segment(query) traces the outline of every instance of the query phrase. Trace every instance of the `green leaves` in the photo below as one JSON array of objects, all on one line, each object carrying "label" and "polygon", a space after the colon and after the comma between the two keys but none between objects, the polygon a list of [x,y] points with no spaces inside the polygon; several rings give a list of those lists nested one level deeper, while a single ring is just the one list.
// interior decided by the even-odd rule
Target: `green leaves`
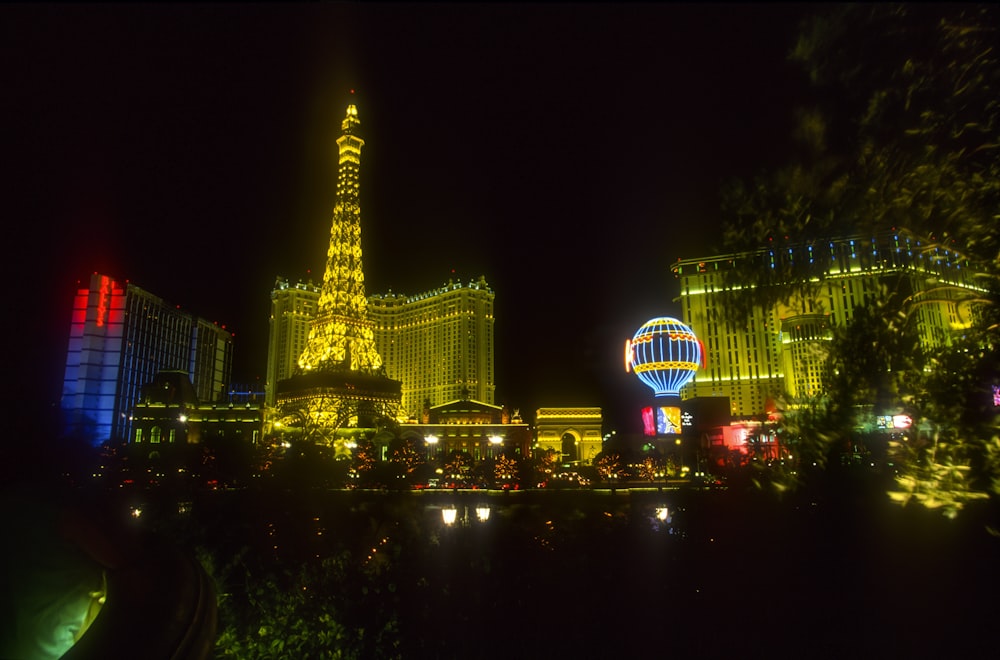
[{"label": "green leaves", "polygon": [[[895,446],[896,481],[891,492],[894,502],[916,502],[952,514],[990,485],[997,491],[996,409],[986,402],[988,386],[997,384],[1000,275],[1000,64],[998,12],[993,6],[893,5],[835,5],[804,24],[790,56],[813,82],[810,98],[803,98],[792,131],[800,148],[785,167],[758,176],[752,183],[735,182],[726,189],[722,205],[728,221],[723,233],[724,249],[732,253],[753,253],[761,257],[735,259],[728,274],[727,320],[739,329],[755,307],[770,311],[780,304],[812,297],[827,280],[829,263],[793,257],[790,245],[816,244],[833,237],[870,237],[900,226],[926,238],[922,250],[944,250],[965,269],[977,272],[982,295],[942,282],[925,281],[916,286],[900,276],[892,286],[864,293],[865,305],[854,308],[853,320],[841,319],[827,350],[825,390],[820,398],[789,402],[782,431],[805,468],[827,466],[841,445],[859,443],[858,429],[876,408],[906,410],[914,419],[913,431]],[[918,327],[927,311],[948,308],[953,331],[930,337]],[[782,483],[793,487],[802,481],[804,470]]]}]

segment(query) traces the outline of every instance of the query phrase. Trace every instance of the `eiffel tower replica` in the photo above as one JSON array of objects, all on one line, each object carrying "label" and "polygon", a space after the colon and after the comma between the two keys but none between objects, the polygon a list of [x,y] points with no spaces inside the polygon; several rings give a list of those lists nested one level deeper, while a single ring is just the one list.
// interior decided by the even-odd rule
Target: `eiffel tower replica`
[{"label": "eiffel tower replica", "polygon": [[362,261],[359,191],[359,174],[363,141],[357,134],[360,125],[355,104],[349,104],[342,125],[342,135],[337,141],[339,149],[339,167],[336,198],[324,278],[316,317],[312,322],[306,346],[291,378],[277,382],[276,395],[278,419],[282,426],[300,429],[304,438],[331,445],[338,443],[338,453],[342,453],[344,440],[362,429],[380,429],[395,424],[400,411],[401,382],[386,377],[381,357],[375,347],[373,326],[368,317]]}]

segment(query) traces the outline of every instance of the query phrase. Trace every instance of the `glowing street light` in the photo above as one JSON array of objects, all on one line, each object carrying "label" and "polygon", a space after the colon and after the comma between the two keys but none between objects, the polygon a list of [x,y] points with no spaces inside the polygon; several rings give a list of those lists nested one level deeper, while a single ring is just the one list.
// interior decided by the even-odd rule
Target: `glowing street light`
[{"label": "glowing street light", "polygon": [[495,458],[498,448],[503,444],[503,438],[498,435],[492,435],[487,439],[492,446],[492,454]]},{"label": "glowing street light", "polygon": [[[448,505],[441,509],[442,519],[445,525],[450,527],[460,523],[464,527],[468,527],[470,524],[469,506],[462,506],[463,515],[460,519],[458,515],[459,511],[457,505]],[[479,523],[485,523],[489,520],[491,513],[491,507],[486,504],[479,504],[474,508],[476,519]]]},{"label": "glowing street light", "polygon": [[427,435],[424,439],[427,450],[427,457],[429,461],[436,456],[437,452],[436,448],[439,442],[439,438],[434,435]]}]

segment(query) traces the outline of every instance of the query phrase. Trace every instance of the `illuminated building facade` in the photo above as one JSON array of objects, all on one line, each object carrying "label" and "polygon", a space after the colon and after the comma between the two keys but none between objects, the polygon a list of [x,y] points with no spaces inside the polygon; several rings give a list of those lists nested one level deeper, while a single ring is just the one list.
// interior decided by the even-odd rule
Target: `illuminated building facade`
[{"label": "illuminated building facade", "polygon": [[419,423],[409,422],[402,426],[402,438],[417,433],[431,457],[446,457],[453,452],[461,452],[467,454],[476,462],[503,454],[530,456],[531,440],[531,429],[516,412],[512,415],[506,408],[473,400],[466,399],[447,402],[436,406],[431,406],[422,411]]},{"label": "illuminated building facade", "polygon": [[141,388],[163,370],[182,370],[188,374],[198,397],[205,401],[213,401],[223,397],[231,374],[233,343],[231,334],[224,328],[181,310],[133,284],[95,273],[91,276],[88,287],[78,289],[74,300],[61,406],[66,416],[67,432],[82,435],[95,445],[111,439],[126,440],[132,437],[131,410],[140,395]]},{"label": "illuminated building facade", "polygon": [[312,322],[316,318],[321,291],[320,287],[308,282],[289,283],[287,279],[278,277],[271,295],[271,312],[269,322],[269,335],[268,354],[265,389],[265,397],[267,405],[274,406],[277,383],[292,376],[298,364],[298,359],[305,349]]},{"label": "illuminated building facade", "polygon": [[[447,402],[465,397],[492,404],[495,396],[493,292],[481,276],[478,281],[465,284],[452,282],[432,291],[410,296],[395,293],[371,295],[368,299],[368,315],[373,324],[374,341],[388,377],[402,382],[402,413],[409,418],[417,418],[425,403]],[[320,287],[300,282],[294,285],[279,277],[271,296],[272,306],[268,362],[267,390],[270,404],[274,399],[274,384],[290,376],[295,370],[319,303]]]},{"label": "illuminated building facade", "polygon": [[[767,248],[754,252],[678,261],[671,268],[679,282],[683,319],[703,341],[708,364],[682,392],[685,397],[729,396],[732,415],[746,417],[766,415],[769,402],[786,393],[796,398],[814,395],[820,392],[826,343],[832,336],[832,329],[849,322],[858,308],[889,290],[910,301],[916,317],[917,332],[925,349],[946,346],[953,331],[969,326],[971,310],[960,302],[968,293],[981,291],[967,262],[958,253],[902,230],[895,230],[867,238],[853,237]],[[763,311],[759,308],[738,328],[724,315],[725,293],[734,291],[726,283],[725,273],[732,268],[774,268],[784,260],[816,265],[823,275],[815,277],[812,293]],[[748,287],[744,295],[755,295]]]},{"label": "illuminated building facade", "polygon": [[362,263],[359,177],[363,140],[356,134],[360,125],[356,105],[349,104],[342,125],[342,136],[338,138],[339,164],[335,203],[325,269],[315,317],[311,322],[305,345],[292,375],[275,383],[275,404],[278,409],[278,423],[290,428],[297,428],[326,442],[334,442],[337,429],[368,428],[399,417],[400,383],[386,377],[381,357],[375,347],[373,325],[368,316]]},{"label": "illuminated building facade", "polygon": [[543,451],[552,449],[559,455],[562,462],[590,465],[603,448],[602,421],[602,410],[598,407],[582,407],[564,408],[539,408],[536,412],[536,420],[537,448]]},{"label": "illuminated building facade", "polygon": [[495,392],[494,367],[494,294],[481,276],[478,281],[464,285],[452,282],[441,288],[414,296],[394,294],[372,296],[369,300],[369,313],[374,323],[375,343],[384,360],[387,376],[402,381],[402,407],[405,415],[416,418],[427,402],[436,405],[449,401],[471,399],[493,405]]},{"label": "illuminated building facade", "polygon": [[134,446],[144,446],[152,451],[164,445],[197,444],[220,439],[243,441],[253,444],[258,442],[262,428],[262,411],[259,403],[246,402],[238,405],[231,401],[202,402],[198,397],[187,373],[183,371],[162,371],[141,388],[141,393],[131,412],[133,431],[129,442]]},{"label": "illuminated building facade", "polygon": [[[302,378],[312,373],[367,375],[371,385],[387,385],[381,378],[401,382],[399,418],[417,418],[426,402],[433,404],[470,398],[492,405],[495,397],[493,292],[483,277],[466,284],[451,282],[441,288],[412,296],[392,293],[365,297],[360,238],[359,175],[363,140],[356,135],[359,124],[356,106],[350,105],[342,125],[343,134],[339,140],[339,170],[336,202],[323,285],[299,282],[294,285],[279,276],[272,291],[267,371],[265,388],[267,405],[289,408],[290,398],[279,394],[284,381],[298,380],[295,408],[300,414],[309,397],[298,396],[313,387],[304,387]],[[373,390],[371,403],[383,408],[391,403]]]}]

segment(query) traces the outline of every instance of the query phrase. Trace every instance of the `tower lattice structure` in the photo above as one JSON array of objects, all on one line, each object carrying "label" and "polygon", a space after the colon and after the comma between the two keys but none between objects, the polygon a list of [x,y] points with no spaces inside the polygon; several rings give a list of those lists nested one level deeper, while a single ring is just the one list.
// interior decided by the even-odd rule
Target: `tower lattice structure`
[{"label": "tower lattice structure", "polygon": [[356,105],[349,104],[342,125],[342,135],[337,141],[339,152],[338,182],[327,258],[317,316],[311,326],[306,346],[298,361],[299,373],[326,371],[350,371],[371,374],[382,373],[383,362],[375,346],[373,326],[368,317],[362,262],[361,231],[359,193],[359,177],[363,139],[356,134],[360,125]]},{"label": "tower lattice structure", "polygon": [[339,454],[349,455],[350,437],[344,430],[384,428],[398,419],[401,396],[401,382],[387,377],[374,340],[374,326],[368,317],[362,264],[359,178],[363,141],[357,134],[360,123],[356,106],[349,104],[342,125],[343,134],[337,141],[339,152],[338,182],[325,272],[316,310],[304,349],[291,376],[276,383],[274,425],[286,429],[297,429],[304,438],[334,446]]}]

